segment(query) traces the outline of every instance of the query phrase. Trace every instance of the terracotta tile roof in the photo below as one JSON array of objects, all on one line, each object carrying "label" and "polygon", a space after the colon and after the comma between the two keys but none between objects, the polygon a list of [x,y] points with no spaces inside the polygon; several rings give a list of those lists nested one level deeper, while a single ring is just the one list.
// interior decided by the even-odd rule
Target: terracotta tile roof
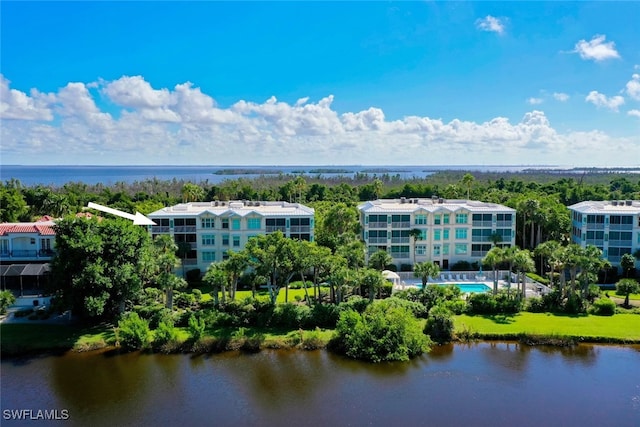
[{"label": "terracotta tile roof", "polygon": [[41,223],[8,223],[0,224],[0,236],[5,236],[9,234],[19,233],[23,233],[45,235],[55,235],[52,222],[47,222],[47,224]]}]

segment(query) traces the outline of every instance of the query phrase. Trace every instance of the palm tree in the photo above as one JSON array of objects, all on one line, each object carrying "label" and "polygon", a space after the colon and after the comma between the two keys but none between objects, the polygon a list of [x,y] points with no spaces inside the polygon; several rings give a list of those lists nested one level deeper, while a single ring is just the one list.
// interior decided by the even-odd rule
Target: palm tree
[{"label": "palm tree", "polygon": [[510,247],[505,249],[504,248],[503,256],[503,260],[508,263],[508,292],[510,292],[512,280],[512,272],[514,263],[517,255],[520,250],[516,247]]},{"label": "palm tree", "polygon": [[498,288],[498,265],[504,261],[504,251],[502,248],[495,246],[487,252],[485,256],[482,261],[483,264],[487,264],[491,266],[493,271],[493,291],[494,295],[497,294]]},{"label": "palm tree", "polygon": [[226,286],[228,282],[228,276],[222,263],[211,263],[208,268],[203,278],[203,282],[212,287],[212,294],[216,307],[219,303],[219,299],[218,295],[221,290],[222,292],[222,300],[224,304],[226,300]]},{"label": "palm tree", "polygon": [[416,263],[416,252],[417,242],[422,239],[422,232],[420,229],[414,228],[409,231],[409,235],[412,239],[414,244],[413,245],[413,260],[414,266]]},{"label": "palm tree", "polygon": [[371,255],[368,263],[369,267],[377,270],[382,271],[386,269],[388,265],[389,265],[393,262],[393,258],[384,250],[379,250]]},{"label": "palm tree", "polygon": [[368,268],[361,271],[360,276],[360,280],[363,285],[368,288],[369,298],[370,302],[373,302],[375,295],[376,290],[382,287],[385,281],[385,280],[381,273],[372,268]]},{"label": "palm tree", "polygon": [[416,264],[414,268],[414,276],[421,279],[423,287],[423,293],[426,292],[428,281],[430,277],[434,278],[438,276],[440,272],[438,265],[430,261],[426,261],[421,263]]},{"label": "palm tree", "polygon": [[183,202],[188,202],[199,201],[203,199],[205,195],[204,190],[198,185],[189,182],[185,183],[181,191],[182,197]]},{"label": "palm tree", "polygon": [[229,275],[231,288],[230,287],[231,295],[231,299],[234,300],[236,294],[238,281],[243,272],[247,269],[249,262],[246,254],[244,251],[240,252],[235,252],[230,249],[227,253],[228,255],[228,259],[224,261],[224,268],[228,275]]},{"label": "palm tree", "polygon": [[467,199],[471,198],[470,197],[470,190],[472,185],[475,180],[474,176],[469,173],[467,173],[462,177],[461,181],[462,185],[464,185],[467,189]]},{"label": "palm tree", "polygon": [[178,268],[181,264],[180,260],[177,255],[178,247],[170,235],[163,234],[156,237],[154,241],[154,249],[159,276],[158,283],[165,292],[166,298],[166,305],[171,311],[173,307],[173,292],[174,288],[183,286],[182,281],[173,280],[178,279],[173,273],[174,269]]},{"label": "palm tree", "polygon": [[526,296],[526,273],[530,272],[535,270],[535,264],[533,260],[529,251],[525,249],[526,250],[520,250],[515,254],[514,259],[514,266],[517,272],[517,276],[521,285],[520,292],[520,296],[524,299]]},{"label": "palm tree", "polygon": [[553,285],[553,276],[554,270],[551,266],[551,259],[555,253],[556,257],[561,246],[559,242],[551,240],[538,245],[534,251],[535,255],[539,256],[541,261],[539,270],[541,275],[544,275],[544,265],[546,260],[550,268],[549,275],[549,283]]}]

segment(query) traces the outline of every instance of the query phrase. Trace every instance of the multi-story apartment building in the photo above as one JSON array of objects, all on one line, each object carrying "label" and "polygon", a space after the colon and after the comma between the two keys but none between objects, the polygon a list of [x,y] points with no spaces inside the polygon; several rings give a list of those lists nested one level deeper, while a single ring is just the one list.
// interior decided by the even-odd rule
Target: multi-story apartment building
[{"label": "multi-story apartment building", "polygon": [[613,266],[619,266],[623,254],[633,254],[640,249],[640,201],[628,200],[617,201],[585,201],[569,206],[572,220],[572,241],[584,247],[588,245],[593,245],[603,250],[603,257],[609,261]]},{"label": "multi-story apartment building", "polygon": [[[438,264],[444,270],[459,261],[473,262],[481,260],[491,248],[494,241],[499,240],[499,245],[506,247],[515,246],[516,213],[514,209],[498,204],[467,200],[448,200],[436,197],[429,199],[404,198],[369,201],[358,206],[363,232],[363,238],[367,247],[367,259],[373,253],[381,249],[389,252],[397,266],[430,260]],[[419,236],[415,238],[411,235],[419,232]]]},{"label": "multi-story apartment building", "polygon": [[314,241],[314,210],[299,203],[251,201],[214,201],[202,202],[184,203],[158,210],[147,216],[158,225],[150,226],[153,237],[160,234],[170,234],[176,243],[184,242],[190,246],[190,250],[182,262],[185,267],[198,268],[204,272],[212,262],[224,260],[228,250],[240,251],[250,238],[257,235],[281,231],[286,237],[310,241]]}]

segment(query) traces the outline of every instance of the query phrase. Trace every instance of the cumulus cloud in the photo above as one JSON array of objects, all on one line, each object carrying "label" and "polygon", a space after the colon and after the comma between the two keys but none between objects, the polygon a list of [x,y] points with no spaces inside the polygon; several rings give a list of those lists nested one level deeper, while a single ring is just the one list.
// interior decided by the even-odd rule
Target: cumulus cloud
[{"label": "cumulus cloud", "polygon": [[477,29],[484,31],[493,32],[497,33],[501,35],[504,34],[505,28],[504,23],[498,18],[494,17],[490,15],[485,16],[487,17],[477,19],[475,23]]},{"label": "cumulus cloud", "polygon": [[43,94],[33,89],[30,96],[23,92],[9,88],[10,82],[0,73],[0,118],[5,119],[25,120],[36,121],[49,121],[53,119],[53,115],[51,110],[50,105],[56,99],[51,95]]},{"label": "cumulus cloud", "polygon": [[624,104],[624,98],[621,96],[614,96],[609,98],[602,94],[596,91],[591,91],[585,99],[586,102],[590,102],[598,107],[606,108],[617,112],[620,106]]},{"label": "cumulus cloud", "polygon": [[635,109],[627,111],[629,112],[626,113],[631,116],[640,118],[640,110]]},{"label": "cumulus cloud", "polygon": [[527,99],[527,103],[531,105],[536,105],[544,103],[542,98],[530,97],[532,98]]},{"label": "cumulus cloud", "polygon": [[632,99],[636,100],[640,100],[640,74],[633,74],[631,79],[626,85],[626,92]]},{"label": "cumulus cloud", "polygon": [[[70,82],[55,93],[44,95],[34,90],[28,95],[10,90],[8,81],[2,80],[2,122],[0,133],[3,162],[29,158],[43,163],[142,164],[413,164],[417,163],[446,164],[457,158],[492,164],[524,159],[528,162],[555,163],[564,160],[571,163],[582,154],[597,151],[614,152],[618,148],[640,146],[629,138],[613,138],[599,131],[560,133],[556,131],[543,111],[535,110],[526,113],[518,122],[499,116],[483,122],[454,119],[447,121],[437,118],[411,115],[396,119],[387,118],[382,108],[372,107],[358,111],[339,113],[334,109],[332,94],[315,101],[305,97],[290,103],[272,97],[262,101],[241,100],[228,107],[222,107],[208,94],[189,82],[178,84],[171,88],[155,88],[139,76],[92,83]],[[618,108],[622,103],[593,91],[589,102],[609,108]],[[113,116],[100,108],[95,99],[99,93],[123,110]],[[640,158],[640,147],[628,158]],[[632,110],[627,114],[634,116],[638,110]]]},{"label": "cumulus cloud", "polygon": [[561,102],[565,102],[569,99],[569,95],[565,93],[558,92],[554,92],[553,95],[554,99]]},{"label": "cumulus cloud", "polygon": [[595,35],[589,42],[583,39],[577,42],[572,53],[578,53],[582,59],[588,60],[601,61],[609,59],[621,58],[615,47],[614,41],[606,42],[606,35]]}]

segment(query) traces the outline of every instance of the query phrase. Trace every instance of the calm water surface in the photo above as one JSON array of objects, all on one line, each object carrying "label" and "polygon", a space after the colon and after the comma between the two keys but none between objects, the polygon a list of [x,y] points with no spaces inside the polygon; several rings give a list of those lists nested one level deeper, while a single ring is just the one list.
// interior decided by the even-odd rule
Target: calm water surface
[{"label": "calm water surface", "polygon": [[[373,365],[345,359],[323,351],[266,351],[253,355],[226,354],[207,356],[130,354],[113,356],[99,353],[69,354],[64,356],[2,362],[1,409],[68,409],[70,418],[58,425],[99,426],[208,425],[231,426],[344,426],[584,426],[640,426],[640,347],[581,346],[571,349],[528,347],[510,343],[480,343],[471,345],[445,346],[411,362]],[[2,425],[52,425],[50,421],[17,422],[3,419]]]}]

